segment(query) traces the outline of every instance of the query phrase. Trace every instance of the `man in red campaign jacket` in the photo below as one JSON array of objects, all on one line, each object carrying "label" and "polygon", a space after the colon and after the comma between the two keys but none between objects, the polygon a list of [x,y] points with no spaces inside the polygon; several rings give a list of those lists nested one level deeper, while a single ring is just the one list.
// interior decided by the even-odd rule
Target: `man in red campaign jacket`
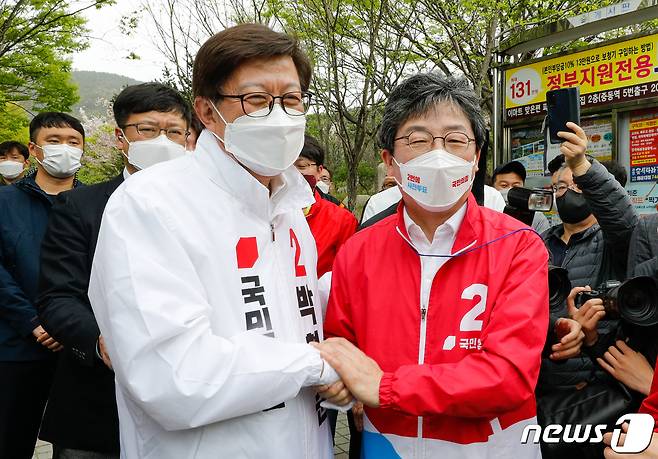
[{"label": "man in red campaign jacket", "polygon": [[318,255],[317,275],[320,277],[332,270],[332,266],[337,253],[340,248],[356,231],[358,223],[355,217],[347,210],[338,206],[327,200],[321,198],[317,190],[314,190],[316,202],[309,208],[305,210],[306,219],[317,245]]},{"label": "man in red campaign jacket", "polygon": [[[523,427],[536,423],[535,389],[548,323],[547,251],[536,232],[507,215],[478,206],[470,191],[486,129],[478,99],[465,81],[422,73],[406,80],[392,92],[386,106],[379,135],[384,162],[404,193],[397,213],[356,234],[343,246],[334,263],[332,284],[325,324],[325,336],[334,336],[317,347],[336,370],[352,394],[365,405],[362,458],[500,458],[527,459],[540,457],[539,445],[521,445]],[[582,339],[579,327],[573,326],[571,332],[552,348],[554,355],[577,353]]]},{"label": "man in red campaign jacket", "polygon": [[327,199],[316,186],[323,168],[324,160],[324,151],[316,139],[309,135],[305,135],[305,144],[295,165],[304,176],[313,190],[316,202],[304,210],[306,219],[316,243],[318,254],[317,274],[319,278],[331,271],[335,257],[343,243],[355,233],[358,223],[355,217],[346,209],[338,206],[332,201]]}]

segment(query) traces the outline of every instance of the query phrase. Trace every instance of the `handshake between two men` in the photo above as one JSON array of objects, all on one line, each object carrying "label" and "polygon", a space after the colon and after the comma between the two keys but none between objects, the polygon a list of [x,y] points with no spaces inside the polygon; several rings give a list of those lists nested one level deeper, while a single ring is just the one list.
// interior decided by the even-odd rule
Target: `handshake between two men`
[{"label": "handshake between two men", "polygon": [[354,400],[356,401],[352,409],[355,415],[355,422],[358,430],[361,431],[363,427],[362,420],[363,405],[375,408],[379,407],[379,390],[380,382],[384,373],[377,363],[345,338],[330,338],[320,343],[310,343],[320,351],[322,358],[336,370],[341,379],[330,385],[317,386],[316,389],[319,395],[330,403],[340,406],[346,406]]}]

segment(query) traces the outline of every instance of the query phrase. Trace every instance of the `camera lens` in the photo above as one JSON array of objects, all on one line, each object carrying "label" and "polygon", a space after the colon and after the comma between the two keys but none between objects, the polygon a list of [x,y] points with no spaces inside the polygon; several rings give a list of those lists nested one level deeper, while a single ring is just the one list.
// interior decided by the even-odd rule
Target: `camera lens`
[{"label": "camera lens", "polygon": [[559,267],[549,266],[548,276],[549,286],[549,309],[552,314],[559,314],[563,312],[564,307],[564,303],[571,290],[571,284],[568,278],[568,273],[566,269]]},{"label": "camera lens", "polygon": [[618,307],[621,317],[626,321],[634,325],[641,326],[652,326],[658,324],[658,291],[655,282],[651,277],[641,276],[625,281],[618,289],[617,299]]}]

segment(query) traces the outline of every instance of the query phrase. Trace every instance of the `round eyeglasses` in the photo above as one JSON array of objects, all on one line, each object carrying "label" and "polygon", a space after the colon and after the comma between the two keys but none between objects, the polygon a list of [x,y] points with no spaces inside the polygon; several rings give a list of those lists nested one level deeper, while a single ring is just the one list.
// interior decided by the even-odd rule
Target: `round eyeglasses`
[{"label": "round eyeglasses", "polygon": [[446,152],[456,155],[460,155],[467,152],[471,142],[475,142],[475,139],[469,138],[467,134],[460,132],[450,132],[443,136],[435,136],[426,131],[414,131],[408,135],[395,138],[394,141],[402,140],[406,140],[407,145],[416,153],[422,154],[431,151],[436,139],[442,139]]}]

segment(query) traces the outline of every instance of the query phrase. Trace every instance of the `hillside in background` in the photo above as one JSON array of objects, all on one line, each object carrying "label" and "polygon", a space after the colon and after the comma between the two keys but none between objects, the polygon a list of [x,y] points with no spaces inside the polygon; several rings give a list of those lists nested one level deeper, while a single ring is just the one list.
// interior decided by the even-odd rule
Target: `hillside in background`
[{"label": "hillside in background", "polygon": [[108,116],[107,110],[107,106],[103,104],[102,100],[110,101],[126,86],[141,83],[131,78],[120,75],[108,73],[88,71],[72,71],[72,80],[78,85],[78,91],[80,96],[80,100],[73,108],[72,113],[78,116],[82,108],[88,116],[97,116],[104,117]]}]

